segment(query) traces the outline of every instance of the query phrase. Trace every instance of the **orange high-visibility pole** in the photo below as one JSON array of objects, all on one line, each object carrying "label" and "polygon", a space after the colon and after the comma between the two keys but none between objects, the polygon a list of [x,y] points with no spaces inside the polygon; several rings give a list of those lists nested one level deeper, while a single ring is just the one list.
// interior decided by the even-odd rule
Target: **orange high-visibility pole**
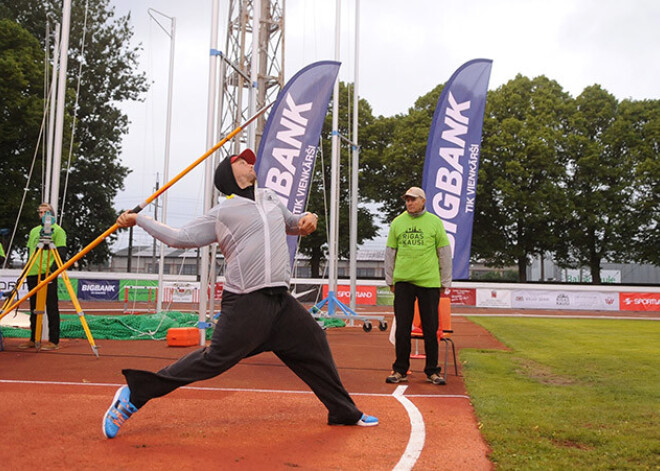
[{"label": "orange high-visibility pole", "polygon": [[[274,102],[265,106],[258,111],[244,123],[236,128],[220,141],[149,197],[132,210],[133,213],[138,213],[159,196],[182,178],[193,169],[235,136],[256,119],[275,103]],[[111,234],[117,230],[119,226],[115,223],[93,241],[51,274],[43,280],[28,293],[0,314],[0,319],[16,308],[24,301],[29,298],[43,286],[55,279],[59,274],[71,266],[77,261],[89,252]]]}]

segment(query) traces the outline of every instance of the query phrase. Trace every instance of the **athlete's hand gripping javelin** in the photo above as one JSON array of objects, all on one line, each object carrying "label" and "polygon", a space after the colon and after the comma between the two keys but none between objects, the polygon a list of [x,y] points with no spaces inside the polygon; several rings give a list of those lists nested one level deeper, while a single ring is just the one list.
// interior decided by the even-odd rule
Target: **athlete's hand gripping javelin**
[{"label": "athlete's hand gripping javelin", "polygon": [[137,216],[138,214],[130,210],[127,210],[118,217],[116,222],[118,226],[122,228],[131,227],[136,225]]}]

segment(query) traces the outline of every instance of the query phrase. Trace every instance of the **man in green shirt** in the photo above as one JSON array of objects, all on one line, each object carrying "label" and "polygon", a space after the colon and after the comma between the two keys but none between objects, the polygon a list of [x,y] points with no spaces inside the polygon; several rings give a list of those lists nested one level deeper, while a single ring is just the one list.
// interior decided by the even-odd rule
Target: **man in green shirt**
[{"label": "man in green shirt", "polygon": [[2,243],[0,243],[0,266],[1,268],[4,264],[6,257]]},{"label": "man in green shirt", "polygon": [[411,333],[414,316],[415,299],[418,303],[424,339],[426,362],[424,370],[428,380],[434,384],[444,384],[438,365],[438,346],[437,331],[439,326],[438,309],[441,288],[447,296],[451,285],[452,263],[451,247],[441,219],[425,210],[426,196],[422,188],[412,187],[402,196],[406,203],[406,211],[395,218],[391,224],[386,245],[385,264],[385,275],[386,283],[394,294],[394,313],[396,322],[395,343],[396,357],[391,375],[386,378],[386,383],[398,383],[406,380],[410,364],[411,342]]},{"label": "man in green shirt", "polygon": [[[65,259],[66,239],[66,233],[60,226],[54,223],[53,209],[49,203],[42,203],[38,209],[39,217],[43,224],[35,227],[30,231],[27,246],[29,250],[29,261],[34,257],[40,241],[50,239],[51,243],[57,250],[61,258]],[[40,348],[44,350],[59,350],[60,330],[60,315],[58,303],[57,277],[47,285],[46,306],[46,313],[48,317],[49,341],[42,344]],[[49,246],[45,245],[41,254],[36,254],[37,258],[26,277],[29,291],[35,288],[40,281],[44,279],[57,268],[55,264],[55,255],[48,250]],[[37,293],[30,298],[30,319],[31,331],[30,340],[19,345],[20,349],[35,348],[36,324],[37,317],[35,313]]]}]

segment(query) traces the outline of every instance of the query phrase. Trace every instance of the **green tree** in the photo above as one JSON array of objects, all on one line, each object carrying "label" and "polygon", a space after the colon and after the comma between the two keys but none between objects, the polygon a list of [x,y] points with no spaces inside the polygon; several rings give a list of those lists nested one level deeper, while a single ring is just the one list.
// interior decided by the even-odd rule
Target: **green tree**
[{"label": "green tree", "polygon": [[[518,266],[518,280],[525,281],[527,268],[533,257],[551,255],[562,266],[593,265],[598,267],[604,256],[610,261],[631,261],[657,263],[660,232],[658,225],[659,191],[660,112],[656,101],[633,102],[625,101],[619,104],[596,86],[574,100],[556,82],[542,76],[532,79],[520,75],[489,94],[485,114],[472,249],[472,257],[494,267]],[[443,86],[441,85],[417,100],[408,113],[374,119],[367,132],[369,147],[361,154],[361,167],[368,178],[361,182],[361,193],[381,205],[385,218],[390,219],[403,210],[400,196],[409,185],[421,183],[425,150],[433,114]],[[602,240],[607,242],[609,250],[601,251]]]},{"label": "green tree", "polygon": [[[308,199],[308,210],[319,214],[319,222],[316,232],[300,239],[299,252],[310,256],[312,277],[321,277],[321,261],[327,257],[330,225],[329,214],[331,206],[331,179],[332,111],[333,103],[332,98],[323,127],[320,152],[316,159],[314,176]],[[340,152],[339,185],[339,234],[337,247],[339,258],[347,258],[350,251],[350,184],[352,147],[342,144]],[[345,83],[339,82],[339,131],[342,136],[350,136],[352,128],[352,93]],[[374,221],[373,215],[363,206],[358,205],[358,229],[357,238],[358,244],[375,237],[378,229]],[[359,99],[358,129],[359,135],[358,144],[363,148],[369,148],[372,144],[366,137],[373,119],[370,105],[363,99]],[[361,183],[367,176],[361,167],[359,178]],[[359,202],[365,203],[366,197],[359,190]]]},{"label": "green tree", "polygon": [[[115,222],[116,216],[113,201],[129,170],[120,164],[121,138],[128,130],[128,118],[117,106],[125,100],[138,100],[147,89],[146,75],[136,72],[139,49],[130,45],[132,33],[129,16],[116,18],[108,0],[74,1],[72,7],[68,69],[67,114],[77,117],[71,165],[67,164],[70,139],[64,138],[61,183],[68,182],[65,195],[61,195],[59,207],[64,210],[63,225],[68,235],[69,253],[75,253],[88,244]],[[22,25],[45,46],[47,18],[61,18],[61,1],[51,0],[39,3],[28,0],[0,0],[0,14]],[[109,246],[114,238],[114,234],[101,243],[81,261],[82,265],[105,262],[109,255]],[[73,109],[80,62],[83,64],[76,110]],[[85,32],[85,44],[81,47],[81,40]],[[38,181],[32,185],[36,189],[39,185]]]},{"label": "green tree", "polygon": [[526,281],[526,269],[532,257],[554,251],[565,230],[563,223],[567,218],[568,202],[563,184],[565,180],[566,143],[565,138],[572,100],[559,84],[543,76],[532,79],[519,75],[489,94],[485,114],[475,216],[472,256],[498,267],[517,265],[519,281]]},{"label": "green tree", "polygon": [[389,221],[406,209],[401,197],[410,186],[422,186],[422,178],[427,141],[436,105],[444,85],[439,85],[427,94],[417,99],[413,107],[409,109],[407,114],[401,114],[388,118],[380,117],[369,127],[368,134],[371,145],[363,154],[361,164],[364,174],[368,176],[361,184],[361,191],[373,201],[381,204],[384,220]]},{"label": "green tree", "polygon": [[[36,144],[38,142],[44,107],[43,92],[43,54],[38,41],[26,30],[15,22],[5,19],[0,19],[0,95],[2,99],[0,103],[0,173],[3,183],[3,196],[0,200],[0,227],[9,232],[14,229],[17,214],[20,207],[27,176],[30,172]],[[29,196],[26,206],[32,210],[25,213],[22,219],[19,234],[23,234],[38,222],[36,212],[38,195],[33,191]],[[4,248],[8,250],[9,238],[5,238]],[[14,243],[12,253],[16,245],[23,245]]]},{"label": "green tree", "polygon": [[572,120],[572,132],[570,138],[570,151],[571,159],[569,186],[573,207],[569,233],[572,244],[565,258],[567,264],[589,266],[593,283],[600,283],[601,261],[624,262],[633,259],[657,261],[657,255],[652,255],[644,249],[645,244],[658,240],[657,230],[658,188],[657,107],[649,103],[625,101],[620,104],[615,97],[596,84],[586,88],[576,100],[577,110]]},{"label": "green tree", "polygon": [[629,124],[629,130],[626,134],[633,140],[631,144],[631,157],[634,163],[633,199],[638,221],[637,233],[629,245],[633,251],[632,258],[639,263],[649,263],[660,266],[660,229],[659,225],[660,211],[660,100],[646,100],[635,103],[625,99],[620,106],[620,115],[631,118],[626,120]]}]

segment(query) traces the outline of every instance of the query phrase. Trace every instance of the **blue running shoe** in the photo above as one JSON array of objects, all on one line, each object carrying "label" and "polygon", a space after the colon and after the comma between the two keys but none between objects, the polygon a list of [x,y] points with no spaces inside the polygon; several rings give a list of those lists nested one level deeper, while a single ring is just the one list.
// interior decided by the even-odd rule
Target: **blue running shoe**
[{"label": "blue running shoe", "polygon": [[138,410],[130,401],[130,390],[128,386],[122,386],[117,391],[109,408],[104,415],[102,426],[105,437],[109,439],[116,436],[121,426]]},{"label": "blue running shoe", "polygon": [[362,416],[355,425],[356,425],[365,427],[376,426],[380,423],[376,417],[367,415],[368,414],[363,414]]}]

